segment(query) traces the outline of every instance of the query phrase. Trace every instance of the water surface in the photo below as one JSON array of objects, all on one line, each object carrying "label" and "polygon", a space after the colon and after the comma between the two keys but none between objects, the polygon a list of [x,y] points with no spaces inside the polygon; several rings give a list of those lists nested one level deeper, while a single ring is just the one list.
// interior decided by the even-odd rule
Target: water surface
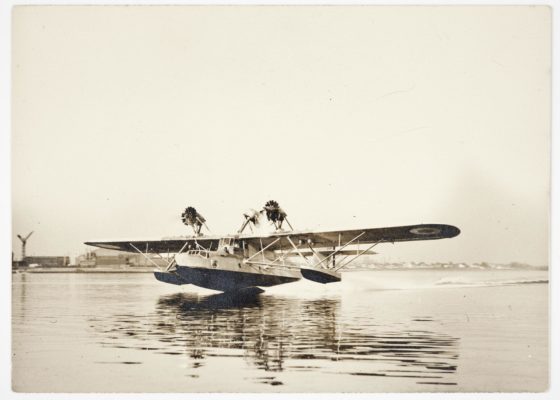
[{"label": "water surface", "polygon": [[396,270],[345,273],[342,282],[326,286],[304,281],[234,297],[188,286],[177,287],[156,282],[150,274],[13,274],[13,387],[15,391],[49,392],[377,392],[492,391],[544,391],[548,383],[548,290],[547,271]]}]

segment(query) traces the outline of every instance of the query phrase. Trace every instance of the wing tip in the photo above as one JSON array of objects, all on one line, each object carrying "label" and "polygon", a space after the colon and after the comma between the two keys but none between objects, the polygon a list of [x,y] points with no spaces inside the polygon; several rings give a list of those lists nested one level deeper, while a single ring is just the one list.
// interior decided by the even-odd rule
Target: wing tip
[{"label": "wing tip", "polygon": [[408,232],[414,235],[418,239],[433,239],[452,238],[457,236],[461,233],[460,229],[455,226],[451,225],[441,224],[423,224],[417,225],[411,227]]},{"label": "wing tip", "polygon": [[451,225],[446,225],[444,229],[445,237],[448,238],[452,238],[458,236],[461,232],[461,231],[458,227]]}]

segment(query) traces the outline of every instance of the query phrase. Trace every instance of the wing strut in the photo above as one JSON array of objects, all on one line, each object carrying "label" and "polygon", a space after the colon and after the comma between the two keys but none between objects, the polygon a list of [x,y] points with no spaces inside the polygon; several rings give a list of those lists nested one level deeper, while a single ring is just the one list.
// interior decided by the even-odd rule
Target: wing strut
[{"label": "wing strut", "polygon": [[342,265],[334,269],[335,272],[343,268],[362,255],[383,241],[383,239],[381,239],[379,240],[370,246],[365,250],[362,251],[355,256],[351,259]]},{"label": "wing strut", "polygon": [[[146,248],[146,253],[144,253],[136,247],[133,243],[128,243],[132,247],[141,255],[160,270],[162,268],[149,257],[147,255],[149,252],[149,248],[147,243]],[[168,271],[175,263],[175,257],[173,257],[168,263],[164,271]],[[188,241],[186,241],[184,245],[182,247],[177,254],[181,254],[187,246],[188,245]],[[159,255],[162,260],[163,258],[159,253],[153,253]]]},{"label": "wing strut", "polygon": [[[140,254],[146,259],[154,265],[159,269],[161,267],[158,265],[150,258],[136,247],[134,244],[130,243],[128,244],[132,247]],[[147,253],[148,248],[147,246],[146,253]]]},{"label": "wing strut", "polygon": [[334,256],[339,252],[358,239],[366,233],[365,230],[358,235],[346,243],[341,247],[337,249],[322,259],[314,265],[313,264],[313,268],[315,268],[323,263],[324,261],[329,259]]},{"label": "wing strut", "polygon": [[[165,271],[169,271],[170,268],[176,264],[175,257],[173,257],[171,261],[168,264],[165,269]],[[188,241],[186,241],[184,245],[182,247],[177,254],[181,254],[187,246],[188,245]]]},{"label": "wing strut", "polygon": [[[198,243],[199,242],[195,239],[194,238],[194,242],[196,246],[200,249],[207,251],[208,251],[210,250],[205,248],[205,247]],[[178,253],[181,253],[184,249],[184,248],[188,242],[183,246],[183,249]],[[211,247],[211,244],[210,245]]]},{"label": "wing strut", "polygon": [[264,261],[264,251],[276,243],[281,239],[279,238],[278,238],[263,248],[261,245],[261,250],[250,257],[248,259],[244,260],[245,263],[249,262],[249,261],[258,255],[262,253],[263,255],[263,263]]},{"label": "wing strut", "polygon": [[[335,259],[336,254],[340,253],[342,250],[357,240],[367,232],[363,231],[325,257],[319,260],[319,261],[309,268],[301,268],[300,271],[303,277],[309,280],[324,284],[333,282],[337,282],[341,280],[341,274],[337,271],[344,267],[354,260],[362,255],[381,242],[385,241],[384,237],[380,239],[363,251],[358,251],[357,255],[337,268],[334,258]],[[323,263],[327,260],[333,258],[333,267],[324,267],[316,268],[323,265]],[[314,254],[318,254],[314,250],[311,245],[309,247]]]},{"label": "wing strut", "polygon": [[295,246],[295,245],[289,236],[286,236],[287,240],[289,241],[293,248],[298,254],[301,258],[305,260],[305,262],[309,265],[311,265],[308,259],[302,255],[297,246]]}]

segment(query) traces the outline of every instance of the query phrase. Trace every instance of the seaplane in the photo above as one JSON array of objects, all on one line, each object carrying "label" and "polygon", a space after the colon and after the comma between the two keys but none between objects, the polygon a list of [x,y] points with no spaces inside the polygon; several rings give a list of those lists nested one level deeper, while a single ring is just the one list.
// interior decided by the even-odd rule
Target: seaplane
[{"label": "seaplane", "polygon": [[[249,289],[260,289],[305,279],[322,284],[326,284],[341,281],[341,272],[352,267],[357,259],[364,256],[376,254],[372,249],[380,244],[411,241],[453,238],[461,233],[456,226],[441,224],[424,224],[405,226],[329,231],[295,231],[287,218],[287,214],[275,200],[269,200],[261,210],[251,209],[243,214],[242,225],[235,234],[221,236],[210,234],[204,217],[193,207],[187,207],[181,215],[182,222],[194,230],[191,236],[172,237],[153,240],[89,241],[84,244],[107,249],[139,253],[155,266],[154,275],[157,280],[174,285],[192,285],[223,292],[233,292]],[[274,231],[262,234],[254,233],[265,218]],[[166,263],[162,267],[153,260],[159,256]]]}]

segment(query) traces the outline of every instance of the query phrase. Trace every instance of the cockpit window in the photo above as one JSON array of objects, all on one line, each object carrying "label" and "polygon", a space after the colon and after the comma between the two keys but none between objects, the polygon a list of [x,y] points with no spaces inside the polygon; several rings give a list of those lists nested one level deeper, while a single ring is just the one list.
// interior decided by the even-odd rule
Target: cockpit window
[{"label": "cockpit window", "polygon": [[233,238],[222,238],[220,241],[220,247],[227,246],[237,245]]}]

